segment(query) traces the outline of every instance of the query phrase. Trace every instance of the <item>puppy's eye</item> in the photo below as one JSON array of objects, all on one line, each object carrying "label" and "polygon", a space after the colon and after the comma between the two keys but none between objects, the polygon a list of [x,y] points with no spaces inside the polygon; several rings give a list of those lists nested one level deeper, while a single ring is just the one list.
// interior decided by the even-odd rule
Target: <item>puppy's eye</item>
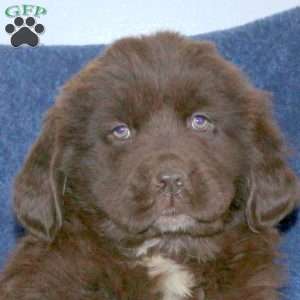
[{"label": "puppy's eye", "polygon": [[191,118],[189,124],[190,122],[189,126],[194,130],[205,131],[212,130],[214,127],[213,123],[204,115],[200,114],[194,114]]},{"label": "puppy's eye", "polygon": [[120,125],[115,127],[114,127],[112,131],[113,134],[116,138],[124,140],[129,139],[131,136],[131,132],[129,128],[125,125]]}]

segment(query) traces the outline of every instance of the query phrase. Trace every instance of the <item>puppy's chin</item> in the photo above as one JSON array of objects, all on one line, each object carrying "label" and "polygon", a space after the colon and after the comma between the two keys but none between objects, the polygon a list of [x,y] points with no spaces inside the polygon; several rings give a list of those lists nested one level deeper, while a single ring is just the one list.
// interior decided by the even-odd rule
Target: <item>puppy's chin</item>
[{"label": "puppy's chin", "polygon": [[182,214],[178,215],[163,215],[159,216],[157,220],[153,223],[152,227],[156,230],[162,233],[171,232],[171,233],[178,232],[184,233],[185,232],[193,231],[197,227],[198,223],[195,219],[189,216]]},{"label": "puppy's chin", "polygon": [[161,235],[168,236],[166,235],[179,236],[185,235],[188,236],[201,237],[210,236],[216,234],[220,232],[224,229],[224,224],[222,218],[215,220],[211,222],[201,222],[195,218],[185,214],[172,215],[166,214],[168,215],[160,215],[152,224],[148,231],[146,231],[146,234],[152,235],[157,237]]}]

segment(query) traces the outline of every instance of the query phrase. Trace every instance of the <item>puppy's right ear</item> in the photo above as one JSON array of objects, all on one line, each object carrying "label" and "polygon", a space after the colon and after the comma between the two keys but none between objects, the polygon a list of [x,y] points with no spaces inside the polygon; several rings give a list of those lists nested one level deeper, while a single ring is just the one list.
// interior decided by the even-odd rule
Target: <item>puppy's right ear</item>
[{"label": "puppy's right ear", "polygon": [[43,125],[43,129],[41,134],[33,146],[27,157],[23,167],[15,179],[14,190],[14,204],[16,213],[19,221],[26,229],[34,235],[45,240],[52,241],[62,224],[62,219],[61,196],[58,192],[58,188],[56,180],[53,175],[54,171],[52,167],[57,165],[59,154],[55,145],[55,133],[56,129],[55,118],[55,109],[51,109],[46,116]]}]

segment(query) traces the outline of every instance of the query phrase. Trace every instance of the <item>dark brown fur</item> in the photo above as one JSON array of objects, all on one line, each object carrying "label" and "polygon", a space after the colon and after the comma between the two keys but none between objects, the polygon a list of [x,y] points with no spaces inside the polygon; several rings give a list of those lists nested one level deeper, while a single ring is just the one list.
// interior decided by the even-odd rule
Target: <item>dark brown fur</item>
[{"label": "dark brown fur", "polygon": [[[29,233],[21,240],[0,278],[0,300],[62,300],[126,300],[159,300],[162,296],[155,290],[160,278],[149,279],[145,265],[140,263],[141,257],[161,254],[185,266],[197,278],[191,299],[221,300],[279,300],[278,288],[282,285],[282,275],[274,260],[277,256],[278,231],[273,227],[295,207],[297,196],[296,177],[285,162],[285,148],[278,129],[272,120],[269,95],[252,87],[235,67],[220,57],[212,43],[189,41],[176,33],[165,32],[146,37],[122,39],[113,44],[102,57],[97,58],[68,83],[46,116],[42,133],[29,154],[23,168],[16,179],[14,202],[17,216]],[[160,172],[176,169],[184,175],[184,187],[177,198],[157,189],[157,177]],[[163,210],[175,206],[176,211],[193,219],[195,223],[185,229],[168,230],[155,223]],[[188,124],[194,112],[206,113],[214,122],[214,130],[202,132],[194,131]],[[127,124],[132,131],[131,139],[124,141],[116,140],[110,130],[121,122]],[[137,258],[137,250],[146,241],[159,241]]]}]

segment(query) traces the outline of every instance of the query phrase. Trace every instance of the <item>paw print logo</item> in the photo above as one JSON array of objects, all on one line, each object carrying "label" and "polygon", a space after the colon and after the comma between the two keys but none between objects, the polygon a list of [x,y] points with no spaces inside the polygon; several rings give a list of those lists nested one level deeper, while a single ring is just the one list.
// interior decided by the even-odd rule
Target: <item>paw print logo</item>
[{"label": "paw print logo", "polygon": [[39,39],[38,35],[44,32],[45,28],[42,24],[36,24],[35,18],[31,17],[26,18],[25,25],[24,23],[24,19],[21,17],[16,17],[14,20],[14,24],[7,24],[5,28],[5,30],[8,34],[12,34],[11,38],[11,42],[12,46],[17,47],[23,44],[26,44],[32,47],[34,47],[39,44]]}]

